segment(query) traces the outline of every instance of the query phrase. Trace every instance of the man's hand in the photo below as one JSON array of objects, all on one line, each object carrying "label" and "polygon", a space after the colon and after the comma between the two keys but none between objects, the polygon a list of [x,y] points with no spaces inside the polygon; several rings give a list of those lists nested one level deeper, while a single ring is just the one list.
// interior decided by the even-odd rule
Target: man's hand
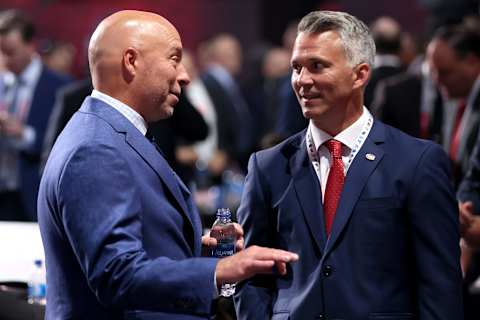
[{"label": "man's hand", "polygon": [[275,265],[280,275],[285,275],[287,271],[287,263],[298,261],[298,255],[294,253],[282,250],[255,246],[252,246],[244,250],[231,256],[219,260],[216,269],[216,281],[218,286],[219,286],[225,283],[233,283],[247,279],[257,274],[269,274],[273,273]]},{"label": "man's hand", "polygon": [[469,247],[476,248],[480,248],[480,216],[476,216],[474,213],[474,209],[473,204],[470,200],[466,202],[459,202],[459,212],[460,230],[462,238],[463,238]]},{"label": "man's hand", "polygon": [[23,124],[19,121],[10,116],[7,112],[3,112],[1,113],[0,114],[0,131],[2,134],[16,138],[21,138],[23,134],[24,128]]},{"label": "man's hand", "polygon": [[[243,229],[238,223],[233,223],[235,229],[236,241],[236,252],[243,250],[244,246]],[[206,253],[208,252],[209,253],[211,249],[213,249],[217,244],[217,240],[209,235],[206,235],[202,236],[202,251]],[[209,254],[203,254],[204,256]]]}]

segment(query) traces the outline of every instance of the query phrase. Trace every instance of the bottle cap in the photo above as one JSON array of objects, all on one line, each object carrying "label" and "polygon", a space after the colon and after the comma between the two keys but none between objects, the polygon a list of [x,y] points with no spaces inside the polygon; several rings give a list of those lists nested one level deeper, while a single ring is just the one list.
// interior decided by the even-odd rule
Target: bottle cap
[{"label": "bottle cap", "polygon": [[216,213],[217,217],[231,217],[231,213],[229,208],[219,208]]}]

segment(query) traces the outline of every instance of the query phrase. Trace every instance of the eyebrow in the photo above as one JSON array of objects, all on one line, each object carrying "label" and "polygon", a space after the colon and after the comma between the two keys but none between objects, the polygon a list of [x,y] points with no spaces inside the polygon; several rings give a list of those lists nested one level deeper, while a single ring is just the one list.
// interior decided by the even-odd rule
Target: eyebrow
[{"label": "eyebrow", "polygon": [[174,47],[169,50],[169,54],[172,55],[179,55],[181,58],[182,54],[182,48],[178,46]]},{"label": "eyebrow", "polygon": [[307,58],[293,59],[290,61],[290,65],[297,64],[299,64],[299,60],[307,61],[307,63],[314,63],[318,62],[326,66],[331,66],[332,64],[332,63],[320,57],[309,57]]}]

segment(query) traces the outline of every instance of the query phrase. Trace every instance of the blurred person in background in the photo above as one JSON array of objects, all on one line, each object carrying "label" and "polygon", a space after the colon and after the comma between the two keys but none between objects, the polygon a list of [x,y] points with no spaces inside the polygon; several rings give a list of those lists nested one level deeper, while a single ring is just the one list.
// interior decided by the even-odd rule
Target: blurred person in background
[{"label": "blurred person in background", "polygon": [[[445,102],[436,84],[433,80],[429,70],[429,66],[423,55],[415,56],[413,48],[417,45],[409,44],[410,49],[403,47],[400,56],[404,65],[410,64],[405,72],[380,80],[375,88],[374,99],[370,108],[375,117],[385,123],[403,131],[408,134],[417,137],[432,140],[439,143],[442,143],[442,133],[443,105]],[[412,36],[407,36],[408,42],[413,41]]]},{"label": "blurred person in background", "polygon": [[[213,170],[212,174],[216,176],[221,175],[227,164],[223,163],[227,158],[223,151],[218,148],[219,141],[218,132],[218,122],[216,110],[211,98],[200,76],[193,56],[188,51],[184,51],[183,58],[184,64],[192,82],[185,88],[185,93],[187,97],[192,104],[202,116],[208,127],[208,136],[202,141],[198,142],[191,146],[179,146],[176,151],[177,159],[183,164],[195,167],[200,170]],[[216,161],[213,159],[221,159],[222,164],[217,167],[210,161]],[[201,188],[206,187],[209,183],[205,182],[206,186],[202,181],[196,186]]]},{"label": "blurred person in background", "polygon": [[478,309],[480,301],[480,287],[478,282],[480,274],[480,257],[479,253],[480,247],[480,136],[471,155],[469,170],[460,185],[457,195],[459,201],[460,221],[460,227],[462,239],[461,245],[462,251],[462,267],[464,274],[464,288],[465,320],[477,320],[480,313]]},{"label": "blurred person in background", "polygon": [[256,79],[247,85],[245,92],[249,103],[255,111],[255,118],[256,130],[258,134],[256,149],[261,148],[261,142],[266,136],[269,137],[278,135],[275,131],[279,112],[283,102],[280,92],[284,84],[286,79],[290,73],[290,67],[289,63],[290,55],[290,51],[282,47],[269,47],[263,54],[259,68],[260,73]]},{"label": "blurred person in background", "polygon": [[34,45],[35,27],[29,19],[19,11],[15,10],[0,11],[0,50],[3,56],[5,67],[9,74],[4,73],[1,79],[3,91],[0,95],[0,220],[14,220],[33,221],[37,220],[36,209],[36,201],[40,178],[39,171],[40,156],[48,120],[52,110],[57,89],[68,83],[69,79],[50,70],[42,63]]},{"label": "blurred person in background", "polygon": [[443,126],[442,143],[449,156],[453,166],[454,182],[457,187],[467,170],[471,154],[477,138],[480,121],[480,32],[461,25],[439,28],[428,45],[427,52],[427,59],[432,77],[446,98],[453,100],[454,104],[444,104],[443,117]]},{"label": "blurred person in background", "polygon": [[376,48],[376,55],[371,77],[365,89],[364,102],[365,106],[370,109],[374,98],[374,94],[376,86],[381,80],[392,76],[404,71],[400,58],[402,30],[398,22],[390,17],[383,16],[375,20],[370,27]]},{"label": "blurred person in background", "polygon": [[61,74],[67,75],[71,75],[72,68],[76,54],[76,50],[74,46],[70,43],[62,41],[46,40],[40,45],[40,52],[43,62],[49,69]]},{"label": "blurred person in background", "polygon": [[[308,123],[302,114],[300,106],[291,85],[291,72],[282,79],[278,91],[279,101],[278,112],[276,116],[276,122],[274,131],[274,135],[264,137],[262,144],[266,146],[279,141],[291,135],[304,129]],[[287,50],[291,55],[297,32],[298,21],[296,20],[289,23],[283,34],[282,38],[283,48]]]},{"label": "blurred person in background", "polygon": [[219,34],[210,40],[207,52],[209,56],[203,59],[208,61],[208,66],[201,76],[203,82],[214,105],[217,116],[218,140],[218,148],[224,152],[228,158],[226,162],[235,164],[244,172],[249,155],[254,149],[257,136],[254,123],[255,119],[241,89],[240,85],[236,78],[241,69],[242,63],[242,48],[239,42],[233,35],[227,34]]},{"label": "blurred person in background", "polygon": [[[461,230],[461,234],[467,245],[462,245],[462,266],[464,274],[464,291],[465,313],[466,319],[478,319],[478,306],[480,299],[478,295],[470,291],[470,287],[480,275],[480,255],[473,250],[472,242],[472,230],[475,230],[472,217],[480,213],[475,195],[477,191],[475,185],[478,151],[473,151],[478,138],[480,119],[480,30],[464,24],[440,28],[434,35],[427,48],[427,58],[429,62],[433,78],[437,82],[446,98],[452,99],[453,103],[444,107],[443,140],[444,147],[448,152],[454,171],[454,182],[458,184],[464,179],[457,195],[459,201]],[[472,166],[469,172],[468,167]]]}]

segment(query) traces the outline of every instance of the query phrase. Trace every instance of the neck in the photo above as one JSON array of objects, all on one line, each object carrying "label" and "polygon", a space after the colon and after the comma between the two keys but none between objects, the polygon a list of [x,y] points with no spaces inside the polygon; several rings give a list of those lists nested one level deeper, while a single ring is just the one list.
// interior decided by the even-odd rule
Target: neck
[{"label": "neck", "polygon": [[332,108],[332,116],[323,115],[318,119],[313,119],[311,120],[316,127],[326,132],[334,137],[347,128],[360,118],[363,112],[363,100],[360,96],[360,99],[353,99],[357,101],[350,101],[344,111],[344,112],[339,114],[338,110],[334,110],[337,108]]}]

